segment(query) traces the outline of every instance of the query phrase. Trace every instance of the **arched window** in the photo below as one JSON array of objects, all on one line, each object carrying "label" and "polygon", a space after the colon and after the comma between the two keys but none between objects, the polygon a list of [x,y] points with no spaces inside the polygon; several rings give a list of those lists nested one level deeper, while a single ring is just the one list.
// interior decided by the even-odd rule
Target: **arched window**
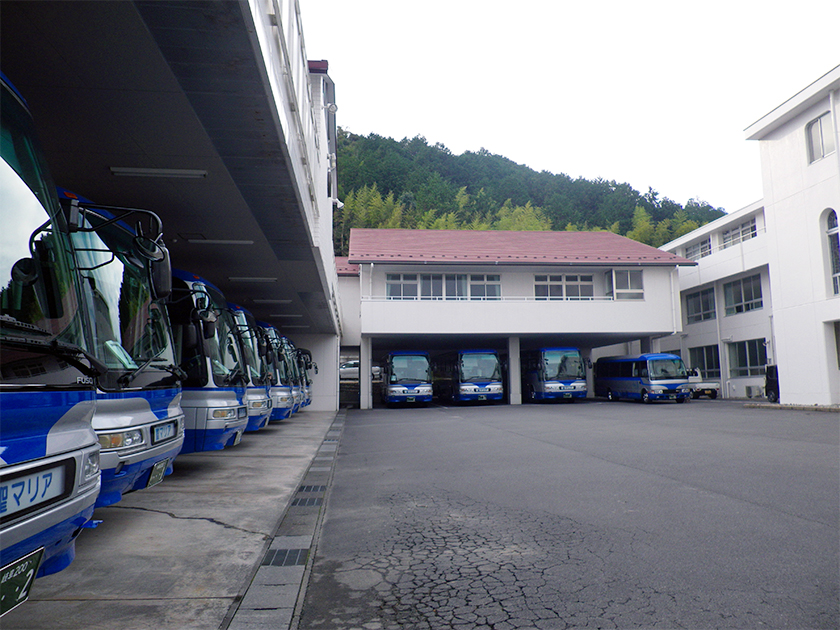
[{"label": "arched window", "polygon": [[838,227],[838,217],[836,211],[832,210],[827,215],[827,234],[831,276],[833,285],[833,291],[835,295],[840,295],[840,227]]}]

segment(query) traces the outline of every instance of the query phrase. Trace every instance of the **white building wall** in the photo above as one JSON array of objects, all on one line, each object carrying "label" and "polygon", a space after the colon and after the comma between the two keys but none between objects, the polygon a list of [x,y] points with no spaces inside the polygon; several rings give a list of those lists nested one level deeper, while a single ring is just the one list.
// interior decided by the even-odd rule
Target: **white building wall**
[{"label": "white building wall", "polygon": [[828,265],[828,245],[825,233],[825,218],[828,208],[840,212],[840,154],[838,150],[814,162],[809,162],[807,125],[827,111],[832,115],[835,147],[840,146],[838,131],[838,100],[840,96],[840,66],[818,82],[748,130],[749,138],[759,140],[769,237],[768,257],[770,278],[774,297],[774,326],[782,403],[794,404],[840,404],[840,371],[834,323],[840,319],[840,296],[833,294]]},{"label": "white building wall", "polygon": [[305,348],[311,351],[313,360],[318,365],[318,372],[311,371],[310,376],[312,380],[312,401],[310,406],[306,408],[315,411],[337,411],[339,398],[338,389],[339,338],[334,335],[307,335],[295,335],[290,338],[297,348]]},{"label": "white building wall", "polygon": [[[426,266],[421,267],[365,264],[361,266],[361,335],[406,334],[522,334],[566,332],[573,333],[613,332],[647,334],[673,332],[680,323],[673,297],[672,267],[644,267],[643,278],[645,299],[641,300],[613,300],[605,296],[604,268],[549,270],[539,268],[516,268],[500,266],[492,268],[461,268]],[[386,277],[388,273],[492,273],[501,275],[502,298],[498,300],[393,300],[386,298]],[[595,300],[534,300],[534,274],[583,273],[593,275]]]}]

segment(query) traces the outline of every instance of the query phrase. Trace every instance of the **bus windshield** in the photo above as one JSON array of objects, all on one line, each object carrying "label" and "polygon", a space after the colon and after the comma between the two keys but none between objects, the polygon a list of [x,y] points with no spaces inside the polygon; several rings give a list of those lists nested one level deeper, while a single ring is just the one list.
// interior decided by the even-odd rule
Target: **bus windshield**
[{"label": "bus windshield", "polygon": [[548,350],[544,352],[543,365],[545,380],[561,380],[580,379],[585,378],[584,366],[579,352],[572,350]]},{"label": "bus windshield", "polygon": [[0,141],[0,186],[6,211],[0,236],[0,319],[4,334],[65,342],[81,348],[86,348],[77,291],[78,287],[67,237],[54,223],[58,216],[57,195],[47,172],[43,156],[38,152],[31,120],[21,101],[3,84],[0,111],[2,122]]},{"label": "bus windshield", "polygon": [[686,367],[681,359],[650,359],[648,362],[648,370],[650,381],[673,379],[679,378],[684,379],[688,377]]},{"label": "bus windshield", "polygon": [[462,382],[493,380],[501,380],[501,372],[498,357],[492,352],[486,353],[471,353],[462,355],[460,366]]},{"label": "bus windshield", "polygon": [[72,237],[83,282],[95,326],[93,332],[95,353],[116,375],[127,370],[134,371],[140,366],[149,371],[158,371],[175,363],[165,306],[153,298],[151,284],[150,261],[136,253],[133,243],[133,234],[116,223],[105,223],[109,219],[91,211],[85,211],[85,227],[97,230],[77,232]]},{"label": "bus windshield", "polygon": [[421,355],[396,355],[391,357],[391,366],[389,379],[391,383],[409,383],[430,382],[429,371],[429,360],[427,356]]}]

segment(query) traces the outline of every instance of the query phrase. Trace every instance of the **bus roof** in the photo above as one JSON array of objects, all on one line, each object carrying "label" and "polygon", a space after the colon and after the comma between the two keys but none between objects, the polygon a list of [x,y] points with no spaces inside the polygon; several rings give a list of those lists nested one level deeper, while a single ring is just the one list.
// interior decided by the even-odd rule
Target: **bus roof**
[{"label": "bus roof", "polygon": [[611,362],[634,361],[640,360],[673,359],[682,359],[679,355],[668,353],[644,353],[642,354],[605,357],[599,358],[597,362]]}]

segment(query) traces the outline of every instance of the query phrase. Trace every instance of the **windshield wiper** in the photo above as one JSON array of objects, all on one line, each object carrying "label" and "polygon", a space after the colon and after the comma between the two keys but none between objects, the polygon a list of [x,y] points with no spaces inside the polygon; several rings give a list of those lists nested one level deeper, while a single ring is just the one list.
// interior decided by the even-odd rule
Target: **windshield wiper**
[{"label": "windshield wiper", "polygon": [[20,321],[9,315],[0,315],[0,325],[18,330],[52,336],[51,332],[32,324]]},{"label": "windshield wiper", "polygon": [[226,375],[224,381],[226,385],[234,384],[234,381],[241,379],[242,374],[241,368],[238,364],[235,368]]},{"label": "windshield wiper", "polygon": [[130,373],[126,373],[120,376],[118,380],[119,384],[124,387],[128,385],[160,355],[163,351],[162,349],[158,354],[150,357]]},{"label": "windshield wiper", "polygon": [[[77,345],[55,339],[42,339],[3,335],[3,345],[32,349],[62,357],[66,362],[80,370],[84,374],[93,378],[101,376],[107,373],[109,369],[106,365],[93,355]],[[83,356],[91,365],[84,364],[74,357]]]}]

